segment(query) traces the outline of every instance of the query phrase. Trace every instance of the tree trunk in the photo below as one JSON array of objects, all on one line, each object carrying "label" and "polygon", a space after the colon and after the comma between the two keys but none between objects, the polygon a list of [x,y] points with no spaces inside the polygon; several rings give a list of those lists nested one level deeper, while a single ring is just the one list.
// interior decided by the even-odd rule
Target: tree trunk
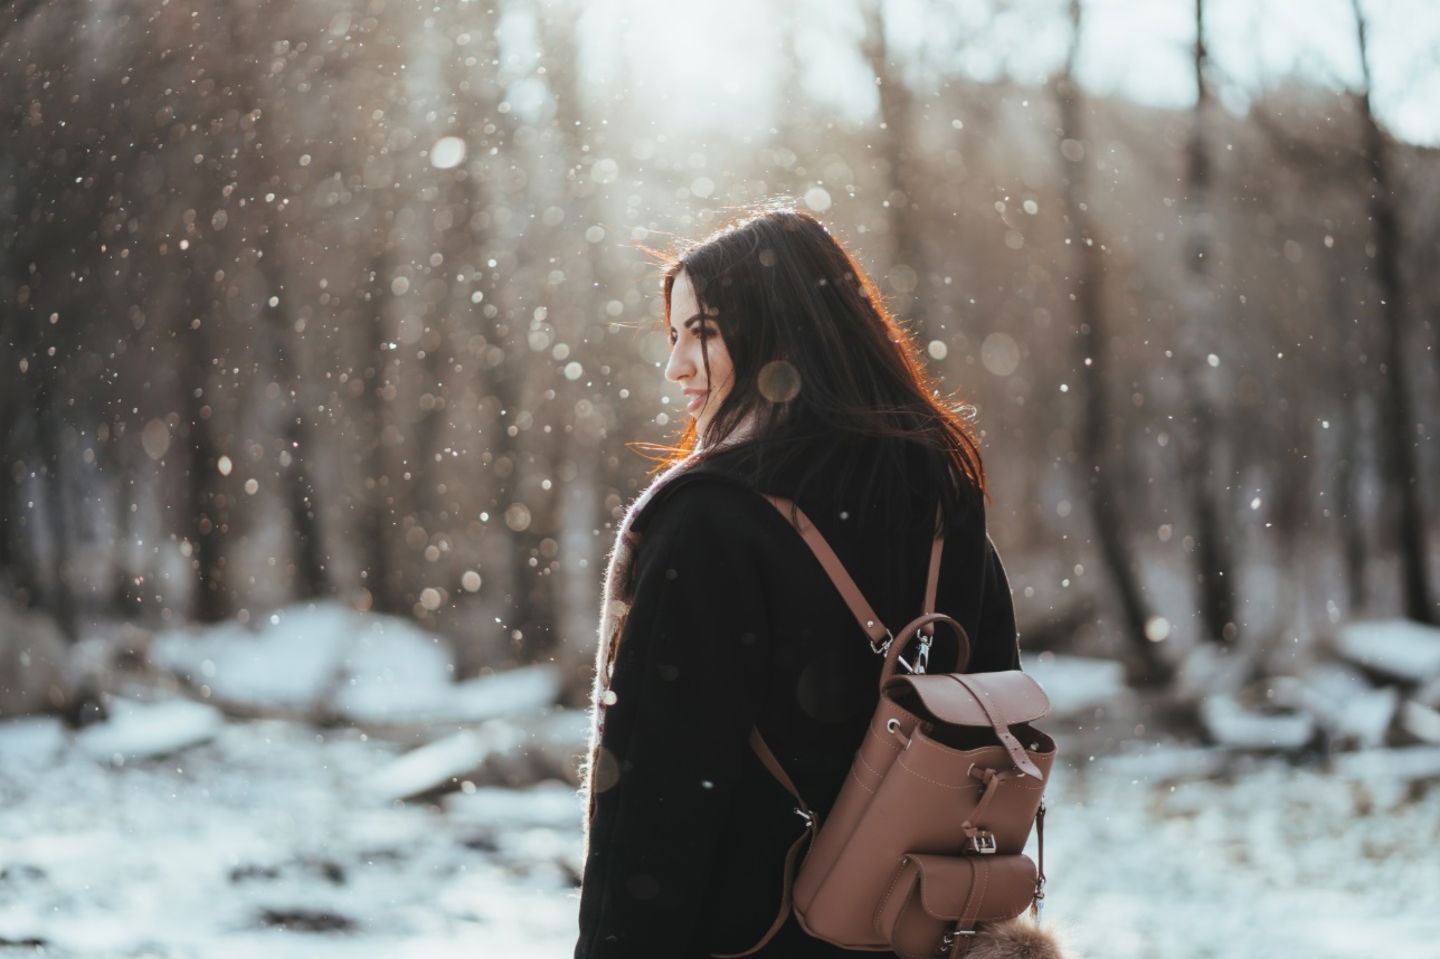
[{"label": "tree trunk", "polygon": [[[1125,537],[1125,525],[1119,503],[1122,471],[1111,468],[1114,458],[1111,415],[1107,395],[1108,349],[1105,312],[1100,298],[1105,271],[1100,244],[1086,204],[1086,166],[1083,153],[1084,133],[1073,72],[1081,34],[1081,9],[1079,0],[1070,0],[1072,38],[1063,73],[1054,88],[1061,120],[1062,190],[1068,223],[1079,351],[1079,377],[1082,391],[1083,417],[1078,449],[1088,507],[1104,564],[1121,605],[1126,637],[1142,668],[1135,681],[1149,685],[1162,685],[1170,680],[1171,670],[1155,643],[1148,638],[1146,626],[1151,618]],[[1082,147],[1067,146],[1067,140]]]},{"label": "tree trunk", "polygon": [[[269,110],[264,108],[262,91],[269,75],[243,72],[233,78],[238,112],[242,118],[253,118],[253,135],[247,137],[243,128],[237,132],[237,162],[240,183],[250,186],[252,206],[265,212],[266,222],[260,226],[255,265],[263,277],[265,293],[279,298],[274,308],[263,301],[256,306],[263,320],[265,351],[278,391],[281,448],[277,473],[290,521],[292,559],[295,571],[291,593],[298,599],[310,599],[329,591],[318,519],[320,513],[308,467],[314,435],[301,396],[305,392],[296,363],[299,352],[295,332],[293,303],[285,288],[279,231],[287,226],[284,208],[262,202],[261,197],[268,186],[279,181],[280,168],[275,151],[281,146],[280,132],[274,129]],[[261,50],[263,41],[255,27],[254,13],[241,28],[239,7],[226,11],[229,38],[234,51]]]},{"label": "tree trunk", "polygon": [[1341,387],[1334,413],[1334,472],[1330,487],[1335,496],[1335,521],[1339,529],[1340,551],[1345,580],[1347,614],[1356,616],[1368,604],[1366,531],[1369,525],[1360,512],[1358,487],[1363,471],[1365,444],[1361,418],[1372,394],[1367,367],[1352,359],[1350,347],[1354,345],[1359,353],[1364,349],[1352,339],[1363,331],[1352,319],[1356,305],[1344,269],[1330,270],[1326,298],[1327,318],[1337,333],[1335,341],[1336,357],[1329,374]]},{"label": "tree trunk", "polygon": [[[370,595],[371,609],[386,613],[404,613],[395,579],[396,571],[392,562],[390,532],[394,525],[394,503],[388,476],[388,458],[385,453],[385,433],[389,418],[386,398],[389,337],[386,309],[392,260],[389,248],[388,203],[377,203],[372,241],[377,247],[372,251],[371,268],[374,276],[371,286],[372,294],[364,305],[367,324],[367,367],[361,374],[366,382],[360,394],[363,413],[365,500],[360,527],[364,583]],[[376,187],[377,192],[388,191],[390,186]]]},{"label": "tree trunk", "polygon": [[[559,490],[547,500],[559,548],[555,576],[548,577],[554,624],[553,641],[538,652],[548,652],[562,672],[566,702],[575,707],[587,706],[591,690],[601,598],[602,542],[593,532],[600,527],[599,462],[602,433],[592,387],[583,380],[559,383],[557,403],[564,426],[548,448],[551,459],[550,475],[557,478]],[[584,156],[583,120],[574,20],[555,17],[546,22],[547,75],[557,102],[554,128],[567,171],[578,168]],[[566,269],[575,271],[571,288],[584,290],[606,286],[605,260],[599,246],[577,249]],[[582,309],[551,310],[559,336],[577,346],[586,342],[593,319]],[[601,222],[605,213],[591,188],[576,203],[587,222]],[[557,190],[569,189],[568,176],[560,176]],[[572,228],[567,241],[576,244]],[[568,238],[556,237],[557,244]]]},{"label": "tree trunk", "polygon": [[1358,0],[1351,0],[1355,17],[1357,42],[1364,80],[1359,102],[1363,127],[1363,156],[1370,175],[1368,206],[1374,229],[1376,280],[1382,302],[1381,351],[1384,359],[1382,437],[1386,454],[1382,459],[1386,486],[1399,498],[1391,514],[1400,551],[1405,615],[1424,624],[1440,621],[1429,593],[1429,576],[1425,542],[1426,528],[1418,481],[1418,465],[1414,447],[1416,432],[1410,401],[1409,374],[1405,354],[1408,301],[1401,270],[1402,240],[1397,205],[1391,189],[1384,134],[1371,109],[1371,66],[1367,40],[1367,24]]},{"label": "tree trunk", "polygon": [[895,297],[895,314],[908,319],[916,335],[928,340],[940,338],[940,331],[930,329],[926,305],[930,273],[922,243],[919,200],[923,190],[917,164],[917,146],[915,139],[914,97],[902,77],[891,67],[887,29],[880,0],[867,0],[863,5],[864,33],[862,52],[876,81],[880,104],[881,133],[879,137],[888,170],[891,189],[887,197],[894,262],[890,269],[889,286]]},{"label": "tree trunk", "polygon": [[1211,266],[1214,252],[1210,189],[1211,173],[1208,136],[1209,92],[1204,22],[1204,0],[1194,0],[1196,32],[1193,63],[1197,94],[1187,155],[1183,313],[1179,357],[1188,411],[1189,430],[1180,430],[1177,442],[1182,480],[1192,516],[1195,580],[1198,586],[1201,618],[1206,640],[1230,645],[1239,637],[1233,584],[1232,523],[1224,491],[1230,489],[1226,438],[1220,427],[1224,404],[1231,391],[1224,384],[1227,374],[1220,368],[1207,368],[1212,345],[1220,340]]},{"label": "tree trunk", "polygon": [[392,284],[401,260],[396,250],[403,238],[394,225],[401,208],[402,156],[391,147],[385,134],[395,122],[404,123],[409,97],[404,70],[406,51],[403,14],[383,19],[368,44],[374,55],[373,87],[362,97],[367,106],[386,117],[365,141],[375,178],[388,171],[388,178],[366,183],[370,201],[366,256],[369,273],[368,292],[363,305],[365,329],[364,389],[360,392],[363,446],[361,471],[365,482],[365,498],[359,522],[364,581],[374,611],[410,615],[403,578],[405,568],[395,560],[401,546],[392,533],[405,510],[403,477],[391,475],[391,469],[404,466],[387,452],[387,442],[406,442],[401,434],[406,424],[396,416],[393,407],[400,385],[399,353],[392,349],[395,333],[392,311]]},{"label": "tree trunk", "polygon": [[210,325],[216,306],[210,292],[210,269],[201,260],[209,255],[203,245],[192,252],[186,282],[186,297],[178,337],[181,343],[182,367],[180,378],[182,421],[187,424],[182,436],[187,462],[186,517],[192,565],[196,573],[193,618],[201,622],[215,622],[228,618],[232,605],[226,591],[222,540],[226,525],[225,500],[217,479],[219,454],[209,421],[213,410],[209,404],[210,371],[212,365]]}]

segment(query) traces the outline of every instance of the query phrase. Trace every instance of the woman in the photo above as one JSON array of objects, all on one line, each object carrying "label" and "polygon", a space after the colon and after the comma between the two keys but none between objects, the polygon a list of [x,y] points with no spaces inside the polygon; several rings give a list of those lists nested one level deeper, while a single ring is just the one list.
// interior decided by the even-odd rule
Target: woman
[{"label": "woman", "polygon": [[[774,932],[754,956],[791,959],[859,955],[812,938],[780,913],[785,853],[806,828],[792,800],[751,751],[746,738],[755,725],[822,823],[836,798],[875,705],[881,663],[825,572],[788,520],[756,491],[791,498],[818,527],[884,622],[906,623],[921,606],[938,503],[946,539],[936,609],[957,618],[972,639],[971,672],[1017,668],[1019,658],[1012,603],[1003,567],[985,531],[985,478],[971,425],[941,403],[907,333],[889,316],[873,283],[816,218],[804,212],[773,208],[735,223],[670,261],[664,272],[665,321],[673,348],[664,375],[681,388],[690,421],[664,473],[632,504],[619,531],[607,578],[596,683],[596,714],[587,784],[589,805],[577,959],[651,956],[687,959],[744,952]],[[936,666],[947,666],[944,636],[936,643]]]}]

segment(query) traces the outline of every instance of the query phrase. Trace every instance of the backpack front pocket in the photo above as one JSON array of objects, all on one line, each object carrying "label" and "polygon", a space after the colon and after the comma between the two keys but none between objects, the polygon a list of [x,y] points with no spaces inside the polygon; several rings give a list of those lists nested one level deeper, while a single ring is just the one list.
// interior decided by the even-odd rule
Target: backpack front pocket
[{"label": "backpack front pocket", "polygon": [[948,953],[956,936],[973,934],[975,922],[1000,922],[1020,915],[1030,903],[1037,875],[1034,862],[1022,854],[1007,855],[965,856],[908,855],[903,857],[900,867],[879,904],[874,917],[876,932],[904,959],[928,959]]}]

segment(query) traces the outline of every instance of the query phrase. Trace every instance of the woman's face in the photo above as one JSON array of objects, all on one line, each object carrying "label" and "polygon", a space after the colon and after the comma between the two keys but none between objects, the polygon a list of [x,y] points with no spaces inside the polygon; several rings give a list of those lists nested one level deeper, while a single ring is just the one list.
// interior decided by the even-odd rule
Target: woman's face
[{"label": "woman's face", "polygon": [[[669,318],[671,351],[665,370],[665,378],[682,385],[687,412],[696,417],[696,426],[701,435],[733,385],[734,373],[732,362],[714,318],[703,316],[693,287],[687,273],[682,269],[672,283]],[[702,339],[709,366],[709,379],[706,378],[705,361],[702,357]]]}]

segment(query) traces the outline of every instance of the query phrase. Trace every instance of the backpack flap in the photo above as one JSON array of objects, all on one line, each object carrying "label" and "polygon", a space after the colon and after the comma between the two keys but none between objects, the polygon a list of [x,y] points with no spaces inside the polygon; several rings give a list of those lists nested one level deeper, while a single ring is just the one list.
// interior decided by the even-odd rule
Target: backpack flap
[{"label": "backpack flap", "polygon": [[964,935],[977,922],[998,922],[1016,918],[1029,906],[1034,893],[1037,873],[1034,862],[1024,855],[966,856],[914,855],[903,856],[901,866],[876,911],[875,922],[877,932],[889,942],[893,950],[906,959],[929,959],[940,954],[947,936]]},{"label": "backpack flap", "polygon": [[1049,702],[1043,690],[1032,677],[1020,670],[1003,671],[967,674],[945,673],[896,676],[887,681],[884,694],[898,705],[926,721],[946,727],[990,727],[1019,771],[1041,780],[1044,776],[1009,727],[1042,718],[1049,710]]},{"label": "backpack flap", "polygon": [[1032,722],[1049,714],[1050,703],[1042,688],[1029,674],[1019,670],[963,674],[963,684],[950,673],[897,675],[887,683],[886,691],[893,700],[924,719],[957,725],[990,726],[991,721],[982,702],[971,690],[992,701],[1007,725]]}]

